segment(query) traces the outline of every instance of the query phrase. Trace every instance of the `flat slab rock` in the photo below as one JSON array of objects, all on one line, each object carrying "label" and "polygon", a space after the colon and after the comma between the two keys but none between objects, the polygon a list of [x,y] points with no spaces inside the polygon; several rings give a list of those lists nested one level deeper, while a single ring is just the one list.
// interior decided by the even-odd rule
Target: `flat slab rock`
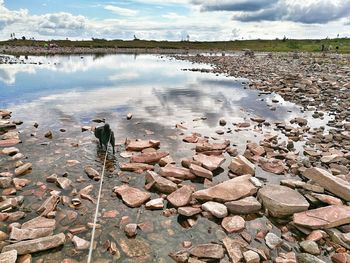
[{"label": "flat slab rock", "polygon": [[259,203],[255,197],[250,196],[239,200],[227,202],[226,201],[225,205],[230,213],[237,214],[249,214],[258,212],[261,208],[261,204]]},{"label": "flat slab rock", "polygon": [[17,257],[17,251],[15,250],[9,250],[11,251],[3,252],[0,254],[0,262],[3,263],[16,263]]},{"label": "flat slab rock", "polygon": [[303,175],[309,179],[314,181],[319,185],[323,187],[330,192],[338,196],[347,201],[350,201],[350,183],[338,177],[332,175],[332,174],[325,170],[320,168],[312,167],[314,168],[310,168],[306,169]]},{"label": "flat slab rock", "polygon": [[190,254],[196,257],[200,258],[219,259],[223,258],[224,256],[224,248],[221,246],[223,245],[215,244],[202,244],[194,247],[190,250]]},{"label": "flat slab rock", "polygon": [[291,215],[295,213],[307,210],[309,206],[309,204],[305,198],[298,192],[290,188],[284,186],[278,185],[267,185],[259,190],[258,195],[258,199],[262,201],[264,207],[267,208],[270,214],[275,217],[282,217]]},{"label": "flat slab rock", "polygon": [[141,151],[147,148],[158,148],[160,144],[160,141],[154,140],[129,140],[126,144],[126,150],[129,151]]},{"label": "flat slab rock", "polygon": [[150,153],[141,153],[140,155],[136,155],[132,156],[130,162],[133,163],[142,163],[153,164],[159,162],[160,160],[161,159],[169,155],[169,153],[167,152],[152,152]]},{"label": "flat slab rock", "polygon": [[152,171],[147,171],[146,176],[145,176],[147,184],[150,184],[159,191],[163,193],[169,194],[177,190],[177,185],[173,182],[165,178],[160,176],[156,173]]},{"label": "flat slab rock", "polygon": [[226,181],[212,187],[194,192],[192,196],[198,200],[207,201],[214,200],[220,202],[226,202],[235,200],[255,194],[257,192],[257,188],[253,185],[249,179],[252,175],[244,175]]},{"label": "flat slab rock", "polygon": [[149,164],[143,163],[120,163],[120,169],[123,171],[127,171],[139,173],[142,173],[143,171],[152,170],[154,169],[154,166]]},{"label": "flat slab rock", "polygon": [[247,174],[254,175],[255,173],[255,165],[248,160],[248,159],[241,155],[237,155],[239,156],[234,157],[231,162],[229,166],[230,171],[235,174],[239,175],[243,175]]},{"label": "flat slab rock", "polygon": [[333,206],[328,206],[299,213],[294,214],[293,219],[293,223],[302,226],[312,229],[326,229],[331,228],[350,223],[350,207],[345,205],[331,205]]},{"label": "flat slab rock", "polygon": [[169,195],[167,197],[168,202],[172,204],[173,206],[177,207],[186,206],[191,200],[192,194],[195,190],[194,186],[189,185],[185,185],[173,192]]},{"label": "flat slab rock", "polygon": [[115,187],[113,191],[118,195],[121,196],[122,199],[128,206],[133,207],[138,207],[150,199],[151,195],[149,193],[142,191],[139,189],[131,187],[125,184],[120,186]]},{"label": "flat slab rock", "polygon": [[210,156],[202,154],[198,154],[194,156],[193,159],[201,164],[204,168],[209,170],[212,171],[218,168],[225,162],[225,158],[222,156]]},{"label": "flat slab rock", "polygon": [[13,244],[5,246],[2,250],[2,252],[8,252],[6,251],[16,250],[19,256],[20,255],[29,254],[46,250],[57,247],[64,244],[65,242],[65,234],[61,233],[56,235],[36,239],[27,241],[23,241]]},{"label": "flat slab rock", "polygon": [[191,170],[185,168],[173,166],[174,165],[168,165],[166,166],[161,168],[159,174],[164,177],[171,177],[178,178],[183,180],[194,179],[197,177],[189,171]]},{"label": "flat slab rock", "polygon": [[202,204],[202,209],[205,211],[209,212],[214,216],[218,218],[222,218],[226,217],[228,213],[227,208],[226,206],[220,203],[211,201],[205,202],[207,203]]}]

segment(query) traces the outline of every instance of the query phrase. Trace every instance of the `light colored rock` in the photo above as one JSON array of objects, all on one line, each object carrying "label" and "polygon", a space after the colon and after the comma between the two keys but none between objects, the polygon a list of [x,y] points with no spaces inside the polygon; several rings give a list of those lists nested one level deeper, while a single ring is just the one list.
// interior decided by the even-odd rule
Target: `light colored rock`
[{"label": "light colored rock", "polygon": [[245,228],[245,221],[242,217],[238,216],[233,216],[231,217],[226,217],[223,219],[221,224],[224,229],[229,233],[239,232]]},{"label": "light colored rock", "polygon": [[247,197],[239,200],[227,202],[226,201],[225,205],[230,213],[237,214],[249,214],[258,212],[261,208],[261,204],[255,199],[257,198],[250,196],[252,197]]},{"label": "light colored rock", "polygon": [[169,165],[165,167],[163,167],[161,168],[159,174],[164,177],[171,177],[178,178],[183,180],[194,179],[197,177],[189,171],[191,170],[185,168],[173,166],[174,165]]},{"label": "light colored rock", "polygon": [[0,188],[7,188],[11,186],[12,184],[12,178],[10,177],[0,177]]},{"label": "light colored rock", "polygon": [[125,184],[120,186],[114,187],[113,191],[118,195],[121,196],[122,199],[128,206],[133,207],[138,207],[140,206],[148,200],[150,199],[150,194],[146,192],[140,190],[136,188],[131,187]]},{"label": "light colored rock", "polygon": [[53,227],[49,228],[37,228],[25,229],[21,229],[14,227],[12,227],[11,232],[9,238],[12,241],[17,241],[15,242],[26,240],[35,239],[52,235],[53,233],[54,228]]},{"label": "light colored rock", "polygon": [[302,249],[307,253],[314,255],[318,255],[320,254],[320,250],[316,242],[315,241],[307,240],[299,243]]},{"label": "light colored rock", "polygon": [[132,172],[141,173],[145,171],[152,170],[154,169],[154,166],[149,164],[143,163],[120,163],[120,169],[123,171],[128,171]]},{"label": "light colored rock", "polygon": [[267,246],[271,249],[274,249],[279,246],[283,243],[283,240],[279,237],[273,233],[269,232],[265,237],[265,242]]},{"label": "light colored rock", "polygon": [[213,171],[220,167],[225,161],[225,158],[222,156],[216,156],[200,154],[198,154],[194,156],[193,159],[201,164],[204,168],[210,170],[208,171]]},{"label": "light colored rock", "polygon": [[211,171],[204,168],[200,166],[194,164],[190,164],[190,172],[199,177],[207,178],[212,180],[213,174]]},{"label": "light colored rock", "polygon": [[323,261],[318,258],[317,257],[307,253],[298,253],[297,256],[297,262],[300,263],[325,263],[325,261]]},{"label": "light colored rock", "polygon": [[145,204],[146,209],[152,209],[150,210],[157,209],[163,209],[164,205],[163,200],[162,198],[155,198],[157,199],[153,199],[149,201]]},{"label": "light colored rock", "polygon": [[294,214],[293,219],[294,224],[302,226],[313,229],[325,229],[335,227],[346,224],[350,224],[350,207],[345,205],[337,206],[333,205],[331,206],[323,207]]},{"label": "light colored rock", "polygon": [[205,202],[207,203],[202,204],[202,209],[205,211],[209,212],[214,216],[218,218],[223,218],[227,216],[228,212],[226,206],[220,203],[211,201]]},{"label": "light colored rock", "polygon": [[152,171],[147,171],[146,176],[146,180],[147,184],[151,184],[159,191],[163,193],[169,194],[177,190],[177,185],[171,181],[158,175],[158,174]]},{"label": "light colored rock", "polygon": [[23,174],[32,168],[32,164],[30,163],[26,163],[22,165],[15,169],[15,175],[18,176]]},{"label": "light colored rock", "polygon": [[243,156],[241,155],[237,155],[239,156],[234,157],[231,162],[229,166],[230,171],[235,174],[240,175],[247,175],[245,174],[254,175],[255,173],[255,166],[247,159]]},{"label": "light colored rock", "polygon": [[168,202],[174,206],[177,207],[186,206],[191,200],[192,193],[193,193],[195,189],[194,186],[189,185],[185,185],[183,186],[169,195],[167,197]]},{"label": "light colored rock", "polygon": [[126,150],[131,151],[142,151],[143,149],[150,148],[158,148],[160,144],[160,141],[152,140],[129,140],[131,141],[127,141],[126,146]]},{"label": "light colored rock", "polygon": [[175,162],[172,157],[168,155],[168,156],[165,157],[160,159],[159,161],[159,165],[163,167],[167,165],[174,164],[175,164]]},{"label": "light colored rock", "polygon": [[202,210],[200,208],[190,207],[179,207],[177,211],[178,211],[178,214],[188,217],[190,217],[199,213],[201,213]]},{"label": "light colored rock", "polygon": [[22,224],[21,228],[24,229],[42,228],[51,228],[55,227],[56,223],[56,220],[54,219],[50,219],[43,217],[39,216],[39,217],[34,218]]},{"label": "light colored rock", "polygon": [[338,177],[336,177],[331,174],[325,170],[320,168],[312,167],[314,168],[310,168],[306,169],[303,175],[309,179],[314,181],[318,184],[323,187],[330,192],[337,196],[338,196],[347,201],[350,201],[350,183]]},{"label": "light colored rock", "polygon": [[249,250],[245,252],[244,251],[243,256],[244,258],[246,263],[258,263],[260,262],[260,258],[259,254],[254,251],[250,250]]},{"label": "light colored rock", "polygon": [[127,224],[124,229],[124,231],[128,237],[132,237],[136,236],[137,232],[137,224]]},{"label": "light colored rock", "polygon": [[72,241],[74,245],[76,250],[88,250],[90,246],[90,242],[77,236],[73,236]]},{"label": "light colored rock", "polygon": [[95,169],[90,166],[85,166],[84,169],[85,173],[87,174],[89,178],[96,180],[99,180],[100,179],[100,175]]},{"label": "light colored rock", "polygon": [[58,179],[57,177],[56,183],[60,188],[66,190],[70,188],[72,183],[73,182],[69,179],[64,177],[59,177]]},{"label": "light colored rock", "polygon": [[222,183],[216,185],[207,189],[200,190],[193,193],[193,197],[199,200],[208,201],[213,200],[221,202],[226,202],[235,200],[239,199],[243,197],[250,196],[256,193],[257,189],[250,181],[249,179],[252,175],[244,175],[226,181]]},{"label": "light colored rock", "polygon": [[269,184],[271,185],[267,185],[259,190],[258,195],[259,200],[262,200],[263,206],[268,209],[270,214],[275,217],[282,217],[291,215],[295,213],[307,210],[309,206],[309,204],[305,198],[301,194],[294,190],[284,186]]},{"label": "light colored rock", "polygon": [[9,155],[14,155],[18,153],[19,151],[19,149],[14,147],[6,147],[8,148],[4,148],[1,150],[2,154]]},{"label": "light colored rock", "polygon": [[159,162],[160,160],[161,159],[169,155],[169,153],[167,152],[152,152],[150,153],[141,153],[140,155],[136,155],[132,156],[130,162],[133,163],[142,163],[153,164]]},{"label": "light colored rock", "polygon": [[15,250],[11,250],[9,251],[0,253],[0,263],[16,263],[17,257],[17,251]]},{"label": "light colored rock", "polygon": [[55,235],[41,238],[27,241],[23,241],[13,244],[5,246],[2,250],[2,253],[5,252],[12,250],[16,250],[19,256],[20,255],[29,254],[38,252],[46,250],[57,247],[64,244],[65,242],[65,235],[62,233]]},{"label": "light colored rock", "polygon": [[201,258],[220,259],[224,257],[224,250],[222,246],[223,245],[215,244],[203,244],[195,246],[190,250],[190,254],[196,257]]}]

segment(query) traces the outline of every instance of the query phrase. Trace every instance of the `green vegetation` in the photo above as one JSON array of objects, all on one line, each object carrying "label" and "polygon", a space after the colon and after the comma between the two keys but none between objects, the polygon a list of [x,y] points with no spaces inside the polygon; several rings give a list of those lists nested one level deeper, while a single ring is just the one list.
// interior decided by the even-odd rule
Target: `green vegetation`
[{"label": "green vegetation", "polygon": [[335,52],[337,46],[339,53],[350,53],[350,39],[344,38],[338,38],[336,39],[308,40],[283,39],[281,40],[245,40],[227,41],[207,42],[167,41],[157,41],[135,40],[126,41],[120,40],[111,40],[97,39],[80,41],[60,40],[47,41],[35,40],[26,40],[20,39],[16,40],[0,41],[0,45],[19,46],[38,46],[45,47],[49,43],[55,44],[59,47],[74,47],[97,48],[141,48],[152,49],[156,48],[167,49],[186,49],[209,50],[235,50],[250,49],[255,51],[276,52],[301,51],[312,52],[320,52],[323,44],[325,49]]}]

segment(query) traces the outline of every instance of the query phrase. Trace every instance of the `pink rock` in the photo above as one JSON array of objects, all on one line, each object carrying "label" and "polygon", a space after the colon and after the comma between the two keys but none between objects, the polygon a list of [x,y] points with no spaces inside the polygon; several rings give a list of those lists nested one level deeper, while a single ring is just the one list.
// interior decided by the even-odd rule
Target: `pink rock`
[{"label": "pink rock", "polygon": [[118,195],[121,196],[122,199],[128,206],[133,207],[138,207],[140,206],[148,200],[150,199],[150,194],[146,192],[140,190],[136,188],[131,187],[125,184],[120,186],[115,187],[113,191]]},{"label": "pink rock", "polygon": [[111,211],[107,211],[103,213],[102,217],[107,218],[114,218],[119,214],[117,210],[109,210]]},{"label": "pink rock", "polygon": [[89,249],[90,243],[90,242],[83,239],[77,236],[73,236],[72,241],[75,247],[75,249],[80,250],[85,250]]},{"label": "pink rock", "polygon": [[153,170],[154,168],[154,166],[152,165],[141,163],[120,163],[120,169],[123,171],[128,171],[132,172],[141,173],[144,171],[149,170]]},{"label": "pink rock", "polygon": [[268,160],[260,159],[259,163],[262,169],[268,172],[276,174],[283,174],[285,171],[286,166],[284,165],[283,161],[279,160]]},{"label": "pink rock", "polygon": [[161,159],[169,155],[169,153],[167,152],[153,152],[151,153],[143,153],[139,155],[133,156],[131,158],[130,162],[133,163],[142,163],[153,164],[159,162],[160,160]]},{"label": "pink rock", "polygon": [[7,139],[5,140],[0,140],[0,147],[7,147],[16,145],[21,142],[19,139]]},{"label": "pink rock", "polygon": [[200,152],[215,151],[223,151],[230,145],[230,141],[227,140],[223,143],[210,143],[206,142],[202,143],[198,143],[196,146],[196,152]]},{"label": "pink rock", "polygon": [[155,188],[159,191],[163,193],[169,194],[177,190],[177,185],[171,181],[158,175],[158,174],[152,171],[147,171],[146,176],[146,183],[151,185],[151,186]]},{"label": "pink rock", "polygon": [[183,180],[192,179],[196,178],[196,176],[190,172],[190,170],[185,168],[172,166],[173,165],[169,165],[165,167],[162,167],[159,174],[164,177],[171,177],[178,178]]},{"label": "pink rock", "polygon": [[185,185],[183,186],[174,192],[167,196],[167,200],[174,206],[177,207],[186,206],[191,200],[192,193],[193,193],[195,189],[194,186],[189,185]]},{"label": "pink rock", "polygon": [[209,156],[202,154],[198,154],[193,157],[194,160],[198,162],[205,168],[211,171],[212,171],[218,168],[225,162],[225,158],[222,156]]},{"label": "pink rock", "polygon": [[213,173],[211,171],[204,168],[200,166],[193,164],[191,164],[190,167],[190,172],[199,177],[208,178],[208,179],[212,179],[213,175]]},{"label": "pink rock", "polygon": [[160,144],[160,141],[152,140],[130,140],[126,142],[126,150],[129,151],[142,151],[143,149],[150,148],[158,148]]},{"label": "pink rock", "polygon": [[247,159],[243,156],[241,155],[237,155],[239,156],[234,157],[231,162],[229,166],[230,171],[238,175],[246,175],[244,174],[254,175],[255,173],[255,166]]},{"label": "pink rock", "polygon": [[230,217],[226,217],[223,219],[221,224],[224,229],[229,233],[237,232],[243,230],[245,227],[245,221],[242,217],[238,216],[234,216]]}]

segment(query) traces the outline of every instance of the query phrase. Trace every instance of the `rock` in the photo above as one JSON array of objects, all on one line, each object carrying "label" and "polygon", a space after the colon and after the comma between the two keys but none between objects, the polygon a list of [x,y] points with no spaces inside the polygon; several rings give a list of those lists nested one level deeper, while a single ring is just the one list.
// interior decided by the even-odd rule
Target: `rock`
[{"label": "rock", "polygon": [[9,155],[11,156],[16,154],[19,153],[19,149],[18,149],[14,147],[7,147],[9,148],[5,148],[1,150],[2,154]]},{"label": "rock", "polygon": [[25,186],[29,184],[31,181],[27,179],[18,178],[14,178],[13,181],[13,183],[15,187],[17,190],[21,189]]},{"label": "rock", "polygon": [[37,212],[42,214],[40,215],[42,216],[47,216],[48,214],[56,209],[56,207],[60,200],[60,197],[56,195],[51,195],[53,196],[48,197],[44,202],[38,209]]},{"label": "rock", "polygon": [[319,194],[313,193],[312,196],[316,198],[322,202],[330,205],[341,205],[344,203],[341,200],[341,199],[328,195],[323,194]]},{"label": "rock", "polygon": [[194,156],[193,159],[201,164],[204,168],[210,170],[208,171],[213,171],[220,167],[225,161],[225,158],[222,156],[210,156],[202,154],[198,154]]},{"label": "rock", "polygon": [[295,213],[307,210],[309,206],[309,204],[305,198],[300,194],[296,191],[284,186],[276,185],[272,185],[270,184],[260,189],[258,193],[258,198],[261,200],[264,207],[267,208],[270,214],[275,217],[282,217],[291,215]]},{"label": "rock", "polygon": [[193,186],[189,185],[185,185],[183,186],[169,195],[167,197],[168,202],[174,206],[174,207],[178,207],[185,206],[191,201],[192,192],[193,193],[195,189]]},{"label": "rock", "polygon": [[1,231],[0,232],[0,242],[3,241],[7,240],[8,238],[8,236],[5,232]]},{"label": "rock", "polygon": [[209,212],[214,216],[218,218],[223,218],[227,216],[228,212],[226,206],[220,203],[215,202],[211,201],[205,202],[207,203],[202,204],[202,209],[205,211]]},{"label": "rock", "polygon": [[307,240],[299,243],[299,244],[303,250],[304,251],[307,253],[314,255],[318,255],[320,254],[320,250],[316,242],[315,241]]},{"label": "rock", "polygon": [[169,153],[167,152],[154,152],[150,153],[141,153],[140,155],[132,156],[130,162],[133,163],[142,163],[153,164],[159,162],[160,160],[161,159],[169,155]]},{"label": "rock", "polygon": [[54,219],[50,219],[40,216],[35,218],[34,218],[22,224],[21,228],[23,229],[27,229],[44,228],[54,228],[56,224],[56,220]]},{"label": "rock", "polygon": [[124,202],[129,206],[135,208],[133,207],[138,207],[140,206],[148,200],[150,199],[151,195],[148,193],[140,190],[136,188],[131,187],[125,184],[123,185],[114,187],[113,191],[122,198],[123,202]]},{"label": "rock", "polygon": [[53,227],[49,228],[41,228],[21,229],[14,227],[12,227],[11,232],[9,238],[12,241],[16,241],[16,242],[25,240],[34,239],[35,239],[52,235],[53,233],[54,228]]},{"label": "rock", "polygon": [[283,243],[283,240],[279,237],[273,233],[269,232],[265,237],[265,242],[267,246],[271,249],[274,249],[279,246]]},{"label": "rock", "polygon": [[73,182],[69,179],[64,177],[59,177],[58,179],[57,177],[56,183],[60,188],[66,190],[70,188],[72,183]]},{"label": "rock", "polygon": [[228,237],[225,237],[222,241],[228,253],[230,260],[231,258],[232,263],[239,263],[243,259],[243,255],[241,250],[242,244],[240,243],[243,243],[239,240],[232,239]]},{"label": "rock", "polygon": [[260,188],[264,185],[263,184],[259,179],[255,177],[251,177],[250,180],[250,181],[255,187]]},{"label": "rock", "polygon": [[224,143],[214,143],[202,142],[197,144],[196,147],[196,152],[207,152],[216,151],[221,152],[225,150],[226,148],[230,146],[230,141],[226,140]]},{"label": "rock", "polygon": [[185,168],[172,166],[173,165],[168,165],[168,166],[160,168],[160,170],[159,174],[164,177],[171,177],[178,178],[183,180],[194,179],[197,177],[189,171],[191,170]]},{"label": "rock", "polygon": [[128,237],[132,237],[136,236],[137,232],[137,224],[127,224],[124,229],[124,231]]},{"label": "rock", "polygon": [[261,208],[261,204],[257,201],[255,197],[247,197],[242,199],[225,203],[225,205],[230,213],[237,214],[249,214],[258,212]]},{"label": "rock", "polygon": [[168,194],[173,192],[177,190],[177,185],[171,181],[158,175],[158,174],[152,171],[147,171],[146,176],[146,182],[147,184],[151,184],[154,187],[159,191],[163,193]]},{"label": "rock", "polygon": [[0,211],[8,210],[10,208],[15,208],[22,204],[24,200],[24,197],[22,196],[18,196],[13,198],[8,198],[0,202]]},{"label": "rock", "polygon": [[158,148],[160,144],[160,141],[152,140],[131,140],[126,142],[126,150],[129,151],[142,151],[143,149],[150,148]]},{"label": "rock", "polygon": [[138,237],[137,238],[131,239],[120,239],[119,238],[118,243],[122,250],[127,256],[132,258],[137,257],[143,257],[149,255],[150,255],[151,251],[150,245],[148,244],[146,240],[145,240]]},{"label": "rock", "polygon": [[335,227],[346,224],[350,224],[350,207],[343,205],[339,206],[331,205],[333,206],[328,206],[307,211],[294,214],[293,219],[294,224],[302,226],[313,229],[325,229]]},{"label": "rock", "polygon": [[267,160],[263,158],[262,157],[259,161],[259,163],[262,169],[265,171],[276,174],[283,174],[285,171],[285,166],[283,162],[284,161],[278,160]]},{"label": "rock", "polygon": [[11,186],[12,184],[12,178],[10,177],[0,177],[0,188],[7,188]]},{"label": "rock", "polygon": [[226,202],[235,200],[239,199],[243,197],[250,196],[257,192],[257,188],[251,183],[249,179],[252,176],[248,175],[244,175],[226,181],[209,188],[197,191],[191,195],[195,198],[199,200],[208,201],[213,200],[221,202]]},{"label": "rock", "polygon": [[179,207],[177,211],[178,213],[178,214],[188,217],[190,217],[197,214],[202,212],[203,211],[199,208],[193,207]]},{"label": "rock", "polygon": [[27,163],[22,165],[16,169],[15,170],[15,175],[17,176],[21,175],[25,173],[32,168],[32,164],[31,163]]},{"label": "rock", "polygon": [[154,169],[154,166],[152,165],[147,164],[143,163],[120,163],[120,170],[125,171],[135,172],[138,173],[142,173],[143,171],[152,170]]},{"label": "rock", "polygon": [[55,235],[36,239],[27,241],[23,241],[13,244],[5,246],[2,250],[2,253],[5,252],[12,250],[16,250],[19,256],[20,255],[29,254],[38,252],[46,250],[60,246],[64,244],[65,242],[65,235],[62,233]]},{"label": "rock", "polygon": [[128,119],[126,120],[131,120],[133,115],[131,114],[133,113],[128,113],[126,117]]},{"label": "rock", "polygon": [[350,201],[350,183],[341,179],[342,178],[336,177],[334,176],[325,170],[324,170],[320,168],[312,167],[314,168],[310,168],[306,169],[303,175],[309,179],[314,181],[319,185],[323,187],[330,192],[338,196],[347,201]]},{"label": "rock", "polygon": [[207,178],[212,180],[213,174],[211,171],[204,168],[200,166],[194,164],[190,164],[190,172],[195,175],[199,177]]},{"label": "rock", "polygon": [[224,229],[229,233],[239,232],[245,228],[245,221],[242,217],[238,216],[233,216],[231,217],[226,217],[223,219],[221,224]]},{"label": "rock", "polygon": [[254,251],[250,250],[249,250],[245,252],[244,251],[243,256],[244,258],[246,263],[258,263],[260,262],[260,258],[259,254]]},{"label": "rock", "polygon": [[162,167],[167,166],[165,165],[175,164],[175,162],[172,158],[172,157],[168,155],[169,156],[164,157],[159,160],[159,165]]},{"label": "rock", "polygon": [[163,200],[162,198],[155,198],[157,199],[153,199],[147,202],[145,206],[147,210],[148,209],[152,209],[150,210],[157,209],[163,209],[164,205]]},{"label": "rock", "polygon": [[331,258],[332,262],[335,263],[346,263],[350,262],[350,255],[347,253],[336,253],[331,256]]},{"label": "rock", "polygon": [[100,180],[100,178],[101,178],[99,173],[93,168],[90,166],[85,166],[84,169],[85,173],[87,174],[89,178],[98,181],[96,180]]},{"label": "rock", "polygon": [[19,139],[13,138],[14,139],[10,139],[0,140],[0,147],[8,147],[16,145],[20,143],[21,141]]},{"label": "rock", "polygon": [[76,250],[88,250],[90,246],[90,242],[77,236],[73,236],[72,241]]},{"label": "rock", "polygon": [[219,122],[220,126],[225,126],[227,123],[225,119],[220,119]]},{"label": "rock", "polygon": [[255,166],[247,159],[243,156],[241,155],[237,155],[239,156],[234,157],[231,162],[229,166],[230,171],[238,175],[247,175],[245,174],[254,175],[255,173]]},{"label": "rock", "polygon": [[169,253],[169,257],[175,261],[175,262],[182,263],[188,262],[189,258],[189,252],[184,250],[180,250],[182,251],[173,252]]},{"label": "rock", "polygon": [[307,253],[298,253],[297,256],[297,262],[300,263],[325,263],[325,262],[317,258],[317,257]]},{"label": "rock", "polygon": [[6,252],[2,252],[0,255],[0,262],[3,263],[16,263],[17,257],[17,251],[15,250],[10,250]]},{"label": "rock", "polygon": [[202,244],[200,245],[195,246],[190,250],[190,254],[196,257],[201,258],[216,259],[220,259],[224,257],[224,250],[222,246],[223,245],[215,244]]},{"label": "rock", "polygon": [[45,133],[44,137],[51,139],[53,138],[53,134],[52,131],[49,131]]},{"label": "rock", "polygon": [[307,236],[306,240],[317,241],[318,241],[327,236],[327,235],[324,231],[320,230],[314,230]]}]

